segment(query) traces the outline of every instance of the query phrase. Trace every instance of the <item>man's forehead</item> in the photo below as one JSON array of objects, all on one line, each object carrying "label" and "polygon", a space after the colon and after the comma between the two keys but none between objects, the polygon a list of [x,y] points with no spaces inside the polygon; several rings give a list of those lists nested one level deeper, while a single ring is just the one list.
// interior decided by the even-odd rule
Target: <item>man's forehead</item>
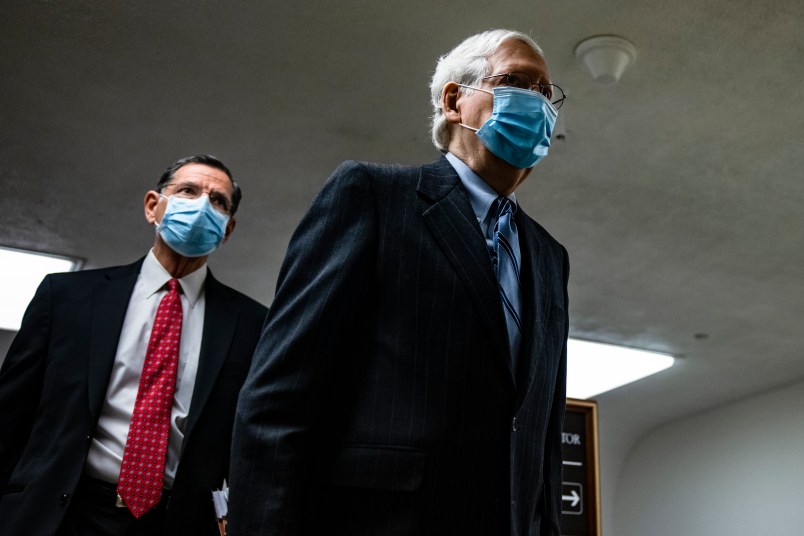
[{"label": "man's forehead", "polygon": [[204,164],[192,163],[183,166],[174,173],[174,177],[170,184],[188,183],[209,185],[216,188],[221,188],[231,193],[234,189],[231,181],[227,174],[221,170]]},{"label": "man's forehead", "polygon": [[516,71],[531,75],[538,75],[549,80],[549,72],[544,58],[526,43],[518,39],[509,39],[500,44],[496,51],[489,58],[489,63],[495,73]]}]

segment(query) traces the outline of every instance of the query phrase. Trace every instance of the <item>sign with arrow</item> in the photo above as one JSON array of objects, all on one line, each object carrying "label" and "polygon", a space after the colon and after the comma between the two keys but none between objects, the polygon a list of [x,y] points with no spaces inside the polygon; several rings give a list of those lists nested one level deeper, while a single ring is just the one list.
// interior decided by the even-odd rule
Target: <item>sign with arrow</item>
[{"label": "sign with arrow", "polygon": [[600,536],[601,529],[600,524],[599,508],[597,421],[597,402],[568,399],[567,403],[562,441],[563,461],[563,477],[561,501],[561,536]]},{"label": "sign with arrow", "polygon": [[562,485],[562,514],[567,515],[579,515],[583,513],[582,492],[582,485],[578,483],[564,481]]}]

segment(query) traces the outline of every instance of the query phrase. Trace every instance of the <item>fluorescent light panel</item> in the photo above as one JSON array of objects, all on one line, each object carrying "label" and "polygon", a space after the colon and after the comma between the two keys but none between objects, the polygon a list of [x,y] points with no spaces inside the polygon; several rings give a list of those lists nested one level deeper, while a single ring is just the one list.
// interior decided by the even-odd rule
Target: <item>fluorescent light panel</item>
[{"label": "fluorescent light panel", "polygon": [[0,297],[0,329],[15,331],[19,330],[24,312],[44,276],[50,273],[71,271],[77,268],[79,263],[76,259],[8,248],[0,247]]},{"label": "fluorescent light panel", "polygon": [[569,339],[568,347],[567,397],[585,399],[641,379],[673,366],[674,358],[668,355],[612,345],[574,339]]}]

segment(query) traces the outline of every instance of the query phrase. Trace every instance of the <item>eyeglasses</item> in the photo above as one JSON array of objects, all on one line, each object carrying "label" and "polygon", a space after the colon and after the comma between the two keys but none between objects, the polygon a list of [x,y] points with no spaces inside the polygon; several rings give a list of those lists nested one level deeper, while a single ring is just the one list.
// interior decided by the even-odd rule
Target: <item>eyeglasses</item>
[{"label": "eyeglasses", "polygon": [[[183,198],[190,199],[196,199],[206,193],[201,185],[185,181],[178,183],[172,183],[165,185],[163,189],[171,188],[173,191],[172,195]],[[230,215],[232,203],[224,194],[214,190],[207,193],[211,205],[219,212],[226,215]]]},{"label": "eyeglasses", "polygon": [[507,73],[490,75],[482,78],[482,80],[493,79],[499,79],[496,85],[501,86],[514,87],[527,90],[537,91],[547,98],[553,105],[557,109],[561,108],[566,98],[564,91],[558,86],[554,84],[535,84],[527,74],[515,72]]}]

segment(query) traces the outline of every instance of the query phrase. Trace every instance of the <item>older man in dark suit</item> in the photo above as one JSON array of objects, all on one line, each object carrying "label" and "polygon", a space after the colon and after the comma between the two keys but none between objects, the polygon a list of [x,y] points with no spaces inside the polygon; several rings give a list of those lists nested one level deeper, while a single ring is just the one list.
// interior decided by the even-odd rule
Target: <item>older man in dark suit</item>
[{"label": "older man in dark suit", "polygon": [[206,267],[207,256],[232,234],[241,191],[224,164],[212,156],[200,155],[179,160],[166,170],[155,189],[145,195],[145,218],[157,230],[153,248],[146,257],[130,265],[47,276],[38,289],[0,371],[0,532],[11,534],[117,535],[218,534],[210,493],[227,477],[232,426],[238,393],[247,373],[267,308],[216,280]]},{"label": "older man in dark suit", "polygon": [[543,535],[558,536],[561,477],[561,434],[565,400],[568,259],[565,249],[517,206],[514,191],[546,152],[563,93],[551,83],[541,50],[527,35],[496,29],[469,38],[440,60],[433,79],[434,143],[446,155],[432,164],[410,167],[347,162],[334,172],[293,236],[278,282],[276,297],[239,402],[234,435],[230,523],[231,535]]}]

